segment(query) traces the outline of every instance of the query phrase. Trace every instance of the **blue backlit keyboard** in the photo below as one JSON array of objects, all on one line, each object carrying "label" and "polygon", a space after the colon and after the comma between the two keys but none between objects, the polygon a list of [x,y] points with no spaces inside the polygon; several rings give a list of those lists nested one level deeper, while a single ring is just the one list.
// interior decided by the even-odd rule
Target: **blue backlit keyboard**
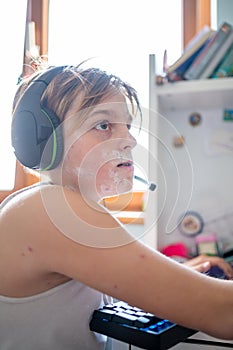
[{"label": "blue backlit keyboard", "polygon": [[[196,333],[197,331],[175,324],[167,320],[159,318],[138,308],[121,301],[119,301],[114,303],[106,305],[99,309],[94,311],[90,324],[90,330],[100,333],[143,349],[154,350],[165,350],[170,348],[180,342],[184,341],[189,337]],[[221,269],[214,265],[206,274],[211,277],[222,279],[226,279],[226,277]]]},{"label": "blue backlit keyboard", "polygon": [[188,337],[196,333],[196,331],[175,324],[167,320],[161,319],[150,313],[148,313],[138,308],[121,301],[120,301],[106,305],[99,309],[94,311],[90,324],[90,328],[91,330],[138,347],[144,349],[154,349],[165,350],[184,340]]}]

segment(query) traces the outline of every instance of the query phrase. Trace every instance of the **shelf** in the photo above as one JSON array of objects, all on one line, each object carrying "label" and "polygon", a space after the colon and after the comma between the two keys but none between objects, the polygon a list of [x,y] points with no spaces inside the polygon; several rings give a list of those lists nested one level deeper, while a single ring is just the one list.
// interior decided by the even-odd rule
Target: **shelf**
[{"label": "shelf", "polygon": [[[150,152],[155,152],[149,160],[149,178],[155,179],[158,184],[158,189],[154,201],[149,202],[146,209],[146,221],[151,218],[155,218],[155,240],[157,249],[182,240],[191,253],[195,248],[195,243],[192,238],[183,236],[179,231],[178,224],[183,214],[188,210],[197,212],[204,218],[206,231],[215,232],[222,241],[229,241],[231,233],[229,229],[233,224],[232,218],[226,219],[221,218],[221,213],[229,213],[233,205],[232,192],[228,189],[232,188],[232,177],[233,169],[232,154],[233,123],[224,120],[223,109],[233,109],[233,77],[214,79],[207,79],[175,82],[162,85],[156,85],[155,78],[156,74],[155,55],[149,55],[149,98],[150,103],[149,126],[150,134],[149,140]],[[201,116],[201,123],[193,127],[189,120],[190,114],[198,111]],[[174,141],[178,135],[183,135],[186,147],[176,147]]]},{"label": "shelf", "polygon": [[233,78],[223,78],[219,79],[207,79],[201,80],[183,81],[165,84],[161,86],[155,86],[155,90],[158,98],[161,109],[166,110],[189,109],[195,107],[201,109],[206,108],[210,109],[218,107],[229,108],[233,108]]}]

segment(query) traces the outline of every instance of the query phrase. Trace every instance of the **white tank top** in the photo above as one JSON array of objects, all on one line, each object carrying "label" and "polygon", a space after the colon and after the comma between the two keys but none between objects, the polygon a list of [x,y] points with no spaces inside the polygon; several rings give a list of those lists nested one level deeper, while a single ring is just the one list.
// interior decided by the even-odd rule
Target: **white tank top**
[{"label": "white tank top", "polygon": [[76,281],[72,280],[37,295],[27,297],[15,298],[0,296],[0,350],[101,350],[105,349],[106,341],[106,337],[89,330],[89,324],[93,311],[104,304],[110,302],[110,298]]},{"label": "white tank top", "polygon": [[[33,296],[16,298],[0,296],[0,350],[101,350],[105,349],[107,337],[96,333],[89,330],[89,324],[93,311],[98,308],[111,301],[111,298],[75,280],[71,280],[65,283],[46,291]],[[13,197],[27,190],[27,188],[19,191],[13,194],[0,204],[0,210]]]}]

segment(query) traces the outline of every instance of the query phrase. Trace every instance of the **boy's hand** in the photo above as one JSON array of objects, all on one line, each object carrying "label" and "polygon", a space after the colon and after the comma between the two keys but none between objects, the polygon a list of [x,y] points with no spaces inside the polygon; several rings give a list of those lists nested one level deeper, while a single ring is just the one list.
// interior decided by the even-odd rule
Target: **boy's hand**
[{"label": "boy's hand", "polygon": [[202,254],[183,263],[186,265],[194,269],[199,272],[203,273],[208,271],[212,266],[217,266],[223,270],[228,279],[233,279],[233,270],[229,263],[226,262],[223,258],[216,256],[210,256]]}]

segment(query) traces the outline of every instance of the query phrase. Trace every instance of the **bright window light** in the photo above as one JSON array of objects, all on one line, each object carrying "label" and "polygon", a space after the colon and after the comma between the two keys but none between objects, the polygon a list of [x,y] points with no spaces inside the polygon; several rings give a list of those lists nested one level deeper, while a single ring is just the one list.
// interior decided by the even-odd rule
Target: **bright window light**
[{"label": "bright window light", "polygon": [[73,0],[66,0],[65,5],[63,0],[50,0],[49,21],[49,60],[51,64],[76,64],[88,58],[93,58],[93,64],[98,65],[118,75],[132,84],[138,90],[142,103],[148,105],[148,88],[149,54],[156,53],[157,72],[162,73],[164,49],[168,54],[168,63],[172,64],[181,55],[182,49],[182,43],[181,0],[148,0],[144,1],[126,0],[100,0],[96,1],[90,0],[81,1]]},{"label": "bright window light", "polygon": [[[4,3],[4,11],[0,11],[0,32],[7,35],[1,35],[1,45],[2,49],[1,60],[1,79],[2,83],[0,109],[1,107],[0,130],[0,150],[1,148],[0,157],[1,170],[0,183],[0,190],[8,190],[14,188],[15,172],[15,158],[11,147],[10,136],[11,116],[12,104],[17,85],[18,78],[22,72],[23,62],[24,42],[26,15],[27,0],[19,0],[14,2],[14,8],[12,8],[12,2],[9,1]],[[6,15],[8,18],[8,22],[6,20]],[[8,24],[8,29],[6,26],[7,22]]]}]

